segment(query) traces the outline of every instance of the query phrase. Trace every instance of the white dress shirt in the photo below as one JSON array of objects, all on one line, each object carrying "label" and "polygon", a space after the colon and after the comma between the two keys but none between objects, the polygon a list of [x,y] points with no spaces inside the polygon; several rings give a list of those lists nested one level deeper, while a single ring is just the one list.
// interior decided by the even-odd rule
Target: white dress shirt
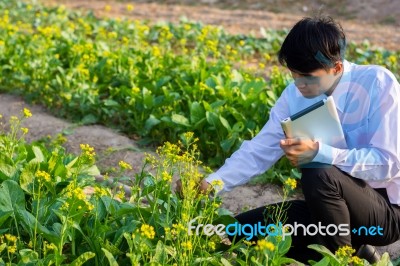
[{"label": "white dress shirt", "polygon": [[[323,143],[319,143],[319,150],[313,161],[334,165],[356,178],[363,179],[374,188],[386,188],[391,203],[400,205],[400,85],[392,73],[383,67],[372,65],[357,65],[344,60],[344,71],[337,86],[332,93],[347,142],[347,147],[343,148],[329,146]],[[248,182],[253,177],[263,173],[284,155],[279,143],[285,137],[280,125],[280,121],[322,99],[327,98],[326,94],[310,99],[303,97],[295,85],[291,83],[285,89],[270,112],[269,120],[255,137],[249,141],[244,141],[239,149],[228,158],[220,169],[207,177],[206,181],[210,183],[214,180],[222,180],[224,184],[222,191],[229,191],[234,187]]]}]

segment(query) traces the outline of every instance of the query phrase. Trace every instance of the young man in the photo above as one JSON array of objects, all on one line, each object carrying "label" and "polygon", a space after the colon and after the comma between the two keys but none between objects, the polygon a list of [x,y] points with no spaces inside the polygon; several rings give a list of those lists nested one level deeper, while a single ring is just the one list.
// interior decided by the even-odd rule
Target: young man
[{"label": "young man", "polygon": [[[363,66],[350,63],[344,59],[346,40],[342,27],[330,18],[321,17],[301,19],[291,30],[282,45],[279,55],[279,61],[291,71],[294,81],[284,91],[271,110],[269,120],[258,134],[251,141],[244,141],[242,145],[225,163],[220,169],[206,178],[200,185],[200,190],[205,190],[213,180],[222,180],[224,184],[223,191],[230,191],[233,187],[246,183],[253,177],[266,171],[284,154],[294,166],[300,167],[302,174],[301,182],[305,201],[291,201],[288,206],[286,224],[320,225],[324,226],[345,224],[350,231],[348,235],[320,233],[314,236],[292,235],[292,247],[287,256],[305,262],[309,259],[317,259],[315,252],[306,247],[310,244],[322,244],[334,252],[340,247],[347,245],[357,250],[359,256],[374,262],[377,257],[373,246],[388,245],[400,239],[400,104],[400,85],[392,73],[382,67],[369,65]],[[328,96],[333,96],[345,135],[347,147],[333,147],[317,141],[300,139],[286,139],[280,125],[281,120]],[[236,216],[240,223],[254,224],[265,221],[267,207],[261,207]],[[369,233],[357,231],[361,226],[375,228]],[[312,163],[314,167],[301,167],[308,163]]]}]

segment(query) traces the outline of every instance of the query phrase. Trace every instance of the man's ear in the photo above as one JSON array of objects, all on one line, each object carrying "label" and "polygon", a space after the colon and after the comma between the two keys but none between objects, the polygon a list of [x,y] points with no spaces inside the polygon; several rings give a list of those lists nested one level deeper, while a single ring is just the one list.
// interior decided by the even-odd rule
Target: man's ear
[{"label": "man's ear", "polygon": [[337,61],[335,64],[334,71],[335,75],[342,73],[344,69],[343,62],[341,61]]}]

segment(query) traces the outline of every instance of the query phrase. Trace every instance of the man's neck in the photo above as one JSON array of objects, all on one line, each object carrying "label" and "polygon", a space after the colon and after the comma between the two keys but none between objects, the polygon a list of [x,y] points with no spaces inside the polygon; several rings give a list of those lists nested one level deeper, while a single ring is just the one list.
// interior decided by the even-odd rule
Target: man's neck
[{"label": "man's neck", "polygon": [[333,84],[325,93],[327,96],[333,95],[332,94],[336,88],[338,84],[339,83],[341,78],[343,74],[343,71],[341,71],[341,72],[335,80]]}]

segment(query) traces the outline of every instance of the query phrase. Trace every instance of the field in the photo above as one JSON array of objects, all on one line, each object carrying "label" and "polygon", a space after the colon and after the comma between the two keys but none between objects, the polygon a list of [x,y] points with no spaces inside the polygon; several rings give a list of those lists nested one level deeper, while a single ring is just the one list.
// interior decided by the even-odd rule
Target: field
[{"label": "field", "polygon": [[[278,66],[275,56],[286,31],[265,29],[256,36],[240,34],[236,35],[221,28],[185,19],[171,23],[157,23],[108,17],[118,5],[100,2],[102,17],[68,10],[59,6],[49,8],[21,2],[0,1],[1,69],[1,92],[19,94],[26,100],[75,123],[45,130],[36,124],[44,119],[32,120],[30,109],[15,110],[2,118],[6,130],[1,139],[2,158],[1,173],[3,199],[1,225],[4,235],[0,242],[1,257],[4,262],[41,264],[100,265],[106,260],[111,265],[194,265],[228,265],[236,263],[240,265],[279,265],[288,260],[285,256],[291,240],[272,237],[254,247],[244,243],[228,246],[214,237],[186,235],[185,226],[193,217],[204,216],[203,223],[227,223],[232,221],[228,212],[220,207],[222,203],[219,198],[195,197],[195,184],[210,167],[217,167],[245,140],[255,135],[268,117],[269,109],[290,80],[288,73]],[[384,65],[399,77],[398,51],[380,48],[364,43],[350,43],[347,53],[351,61]],[[131,138],[123,145],[110,143],[95,149],[86,143],[99,144],[94,138],[73,138],[77,127],[103,124]],[[288,181],[298,178],[298,173],[283,160],[260,179],[281,184],[285,199],[295,192]],[[184,188],[191,197],[180,198],[171,191],[172,180],[179,176],[184,180]],[[332,255],[326,257],[333,263],[343,264],[353,258],[348,255]],[[119,11],[125,14],[137,12],[136,5],[118,2]],[[128,152],[148,149],[142,164],[139,159],[131,160]],[[121,185],[113,186],[106,179],[102,184],[94,181],[101,175],[129,186],[128,192]],[[24,142],[36,130],[36,142]],[[8,103],[19,98],[2,95]],[[93,126],[82,135],[93,135]],[[199,169],[200,159],[205,163],[204,171]]]}]

